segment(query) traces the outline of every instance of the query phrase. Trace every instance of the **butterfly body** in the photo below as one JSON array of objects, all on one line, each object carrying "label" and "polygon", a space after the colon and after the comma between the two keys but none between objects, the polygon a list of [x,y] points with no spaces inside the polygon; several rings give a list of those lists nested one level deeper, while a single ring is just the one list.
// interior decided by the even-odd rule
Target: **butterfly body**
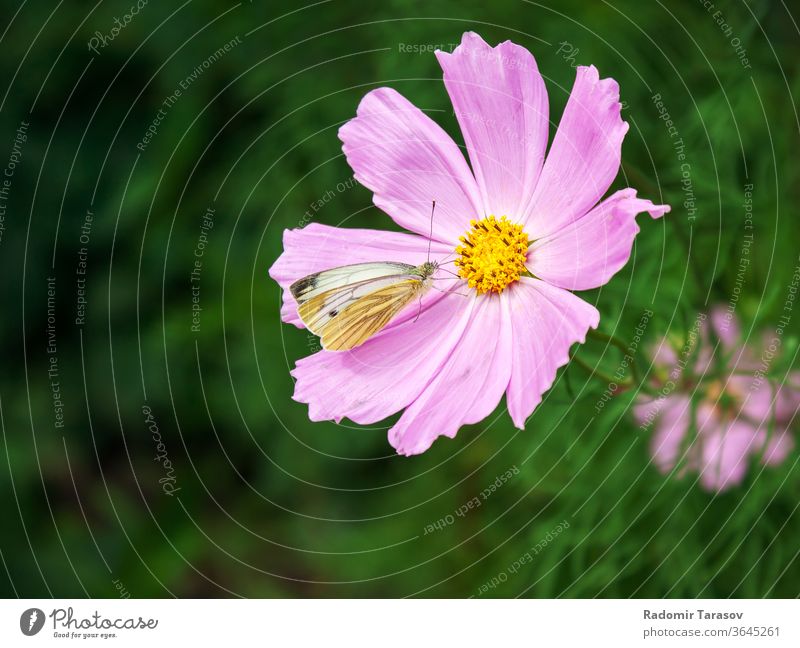
[{"label": "butterfly body", "polygon": [[397,262],[368,262],[343,266],[311,274],[293,283],[290,290],[298,305],[298,314],[309,330],[320,337],[323,348],[332,351],[345,351],[358,346],[383,329],[401,310],[415,299],[421,297],[432,285],[432,277],[439,265],[435,262],[427,261],[418,266]]}]

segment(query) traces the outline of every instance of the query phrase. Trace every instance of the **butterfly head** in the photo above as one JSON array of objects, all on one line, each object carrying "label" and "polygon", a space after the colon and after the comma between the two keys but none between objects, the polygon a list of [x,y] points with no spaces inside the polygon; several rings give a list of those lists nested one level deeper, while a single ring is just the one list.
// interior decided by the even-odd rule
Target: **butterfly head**
[{"label": "butterfly head", "polygon": [[438,262],[434,261],[427,261],[419,266],[419,272],[422,278],[426,279],[430,277],[435,273],[439,266]]}]

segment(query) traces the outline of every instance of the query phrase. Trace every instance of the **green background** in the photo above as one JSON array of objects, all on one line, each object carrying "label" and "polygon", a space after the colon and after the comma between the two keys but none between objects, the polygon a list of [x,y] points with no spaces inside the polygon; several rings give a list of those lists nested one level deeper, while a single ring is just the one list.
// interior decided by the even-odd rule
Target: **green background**
[{"label": "green background", "polygon": [[[392,421],[369,427],[309,422],[306,406],[292,401],[290,370],[315,341],[279,320],[280,291],[266,273],[281,251],[281,232],[308,222],[393,229],[362,186],[346,187],[351,176],[335,133],[368,90],[385,84],[400,91],[462,142],[434,55],[408,49],[455,45],[465,30],[476,30],[492,44],[509,38],[532,51],[548,86],[554,130],[574,79],[574,65],[591,63],[620,82],[624,118],[630,125],[616,188],[632,184],[642,196],[672,204],[673,212],[659,222],[643,217],[630,263],[603,289],[581,294],[602,312],[600,329],[629,344],[645,308],[654,312],[641,347],[666,334],[681,342],[697,313],[732,298],[744,233],[744,186],[753,183],[754,245],[736,309],[752,339],[775,327],[798,257],[798,27],[781,2],[720,2],[728,34],[701,2],[405,2],[234,3],[203,1],[147,4],[107,45],[92,53],[86,45],[96,31],[108,36],[133,1],[4,4],[0,167],[4,167],[22,120],[30,124],[12,180],[0,249],[3,278],[0,475],[0,594],[7,596],[313,596],[527,596],[531,597],[796,596],[800,591],[797,449],[780,468],[752,470],[743,485],[718,496],[702,491],[692,478],[665,478],[648,462],[648,437],[628,416],[633,393],[620,394],[595,413],[607,384],[573,363],[564,369],[523,432],[514,429],[502,403],[493,416],[413,459],[394,456],[385,435]],[[200,332],[192,332],[190,273],[204,213],[216,209],[202,268]],[[167,97],[217,50],[233,40],[231,50],[208,65],[168,109],[144,152],[136,149]],[[580,359],[613,374],[621,357],[616,349],[593,340],[579,350]],[[650,97],[659,93],[685,145],[690,187],[684,185],[674,142]],[[159,482],[166,474],[143,412],[145,404],[153,413],[179,492],[166,496]],[[75,325],[79,248],[87,247],[86,322]],[[520,470],[479,506],[460,518],[454,513],[511,468]],[[796,355],[797,314],[772,372],[784,375]],[[57,356],[64,425],[57,428],[48,368],[51,355]],[[47,351],[47,277],[55,277],[55,355]],[[79,241],[87,209],[95,214],[88,243]],[[513,563],[543,540],[546,546],[518,570]],[[450,515],[454,522],[426,535],[425,528]],[[732,37],[746,50],[749,69],[737,57]]]}]

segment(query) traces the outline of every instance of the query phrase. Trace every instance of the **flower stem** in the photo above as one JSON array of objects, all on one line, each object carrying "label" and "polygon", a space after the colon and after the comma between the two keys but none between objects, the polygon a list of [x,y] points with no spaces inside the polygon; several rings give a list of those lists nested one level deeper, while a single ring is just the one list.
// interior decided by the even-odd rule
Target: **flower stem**
[{"label": "flower stem", "polygon": [[627,388],[633,386],[629,381],[621,383],[619,383],[611,376],[591,365],[573,353],[571,356],[571,361],[573,361],[586,370],[592,377],[596,376],[601,379],[610,384],[612,383],[616,384],[621,388]]},{"label": "flower stem", "polygon": [[635,357],[633,354],[629,354],[628,346],[620,339],[605,333],[593,329],[589,329],[587,337],[591,337],[598,340],[614,345],[622,352],[624,358],[629,358],[629,364],[634,384],[639,385],[642,383]]}]

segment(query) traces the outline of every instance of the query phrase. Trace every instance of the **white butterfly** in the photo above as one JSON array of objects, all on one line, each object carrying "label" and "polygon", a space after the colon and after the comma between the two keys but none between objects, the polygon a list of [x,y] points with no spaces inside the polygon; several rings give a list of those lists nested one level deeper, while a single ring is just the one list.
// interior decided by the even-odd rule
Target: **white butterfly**
[{"label": "white butterfly", "polygon": [[431,287],[433,275],[439,267],[437,262],[427,261],[418,266],[397,262],[368,262],[342,266],[309,275],[293,283],[289,288],[298,305],[298,314],[308,329],[320,337],[323,348],[332,351],[343,351],[357,347],[384,328],[398,313],[416,297],[420,297]]}]

